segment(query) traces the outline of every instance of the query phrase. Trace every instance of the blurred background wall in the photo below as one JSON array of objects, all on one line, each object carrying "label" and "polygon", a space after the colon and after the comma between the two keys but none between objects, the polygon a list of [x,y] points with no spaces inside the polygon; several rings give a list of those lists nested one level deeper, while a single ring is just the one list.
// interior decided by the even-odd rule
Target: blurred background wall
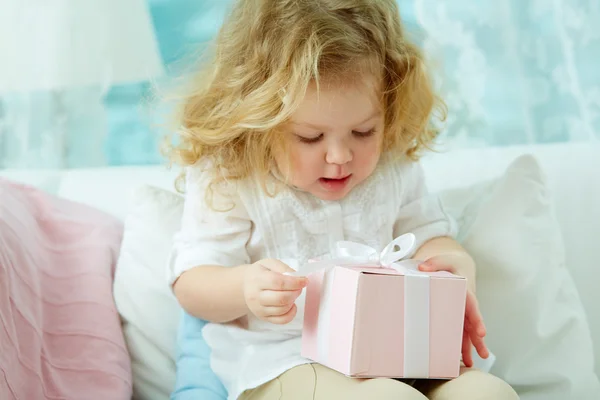
[{"label": "blurred background wall", "polygon": [[[0,10],[0,168],[53,168],[162,163],[158,145],[165,132],[163,126],[165,111],[153,103],[151,87],[166,84],[179,75],[191,55],[197,54],[216,32],[231,2],[227,0],[1,0]],[[449,107],[449,119],[444,134],[450,147],[506,146],[516,144],[600,140],[600,0],[514,0],[480,1],[398,0],[407,31],[424,49],[433,63],[436,80]]]}]

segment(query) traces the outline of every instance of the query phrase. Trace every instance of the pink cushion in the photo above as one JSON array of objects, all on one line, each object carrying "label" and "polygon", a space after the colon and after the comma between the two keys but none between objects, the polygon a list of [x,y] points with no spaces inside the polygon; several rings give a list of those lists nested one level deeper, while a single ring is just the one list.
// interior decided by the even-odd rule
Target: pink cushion
[{"label": "pink cushion", "polygon": [[0,179],[0,399],[130,399],[132,391],[131,367],[112,293],[112,281],[122,235],[122,224],[112,217],[86,206],[57,198],[35,189]]}]

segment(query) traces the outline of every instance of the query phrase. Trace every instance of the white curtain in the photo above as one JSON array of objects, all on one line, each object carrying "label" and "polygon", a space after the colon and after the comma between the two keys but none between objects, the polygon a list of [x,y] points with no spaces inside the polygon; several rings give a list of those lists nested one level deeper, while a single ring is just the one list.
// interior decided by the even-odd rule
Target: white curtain
[{"label": "white curtain", "polygon": [[[113,85],[145,81],[163,74],[163,68],[147,3],[143,0],[3,0],[0,4],[0,93],[1,110],[0,119],[3,151],[0,160],[5,167],[59,167],[70,166],[70,160],[76,151],[79,159],[86,165],[101,165],[105,163],[104,150],[107,125],[103,97]],[[84,144],[82,148],[71,149],[75,143]]]},{"label": "white curtain", "polygon": [[455,0],[449,2],[434,0],[399,0],[400,7],[414,23],[414,31],[421,39],[423,47],[434,63],[439,84],[450,109],[447,134],[456,146],[480,146],[573,141],[595,141],[600,139],[600,0],[511,0],[485,1]]}]

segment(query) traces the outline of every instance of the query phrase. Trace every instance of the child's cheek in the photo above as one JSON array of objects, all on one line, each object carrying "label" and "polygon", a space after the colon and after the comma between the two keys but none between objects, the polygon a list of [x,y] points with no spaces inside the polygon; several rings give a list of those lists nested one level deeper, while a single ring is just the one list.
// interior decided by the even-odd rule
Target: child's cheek
[{"label": "child's cheek", "polygon": [[291,172],[295,179],[296,180],[305,180],[312,179],[319,167],[319,162],[322,158],[317,153],[317,151],[309,146],[298,146],[291,151]]},{"label": "child's cheek", "polygon": [[381,150],[380,151],[381,147],[378,140],[370,140],[369,142],[364,144],[358,151],[358,154],[355,154],[357,161],[361,168],[365,168],[371,166],[375,166],[378,162]]}]

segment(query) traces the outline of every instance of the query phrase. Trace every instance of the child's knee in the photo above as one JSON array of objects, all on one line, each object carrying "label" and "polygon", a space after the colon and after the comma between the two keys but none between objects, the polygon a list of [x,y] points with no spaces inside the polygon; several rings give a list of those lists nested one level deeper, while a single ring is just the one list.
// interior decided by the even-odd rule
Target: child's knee
[{"label": "child's knee", "polygon": [[470,370],[465,372],[457,378],[442,385],[428,396],[432,400],[450,400],[454,399],[473,400],[518,400],[519,396],[510,385],[501,379],[490,374],[475,370]]},{"label": "child's knee", "polygon": [[315,394],[314,398],[320,400],[338,399],[351,400],[377,399],[380,400],[428,400],[425,396],[413,387],[397,380],[383,378],[375,379],[356,379],[347,377],[337,372],[317,364],[314,365],[316,379]]},{"label": "child's knee", "polygon": [[390,379],[371,379],[360,384],[359,390],[355,392],[356,396],[356,399],[365,399],[369,398],[391,400],[427,400],[427,397],[411,386],[402,382]]}]

